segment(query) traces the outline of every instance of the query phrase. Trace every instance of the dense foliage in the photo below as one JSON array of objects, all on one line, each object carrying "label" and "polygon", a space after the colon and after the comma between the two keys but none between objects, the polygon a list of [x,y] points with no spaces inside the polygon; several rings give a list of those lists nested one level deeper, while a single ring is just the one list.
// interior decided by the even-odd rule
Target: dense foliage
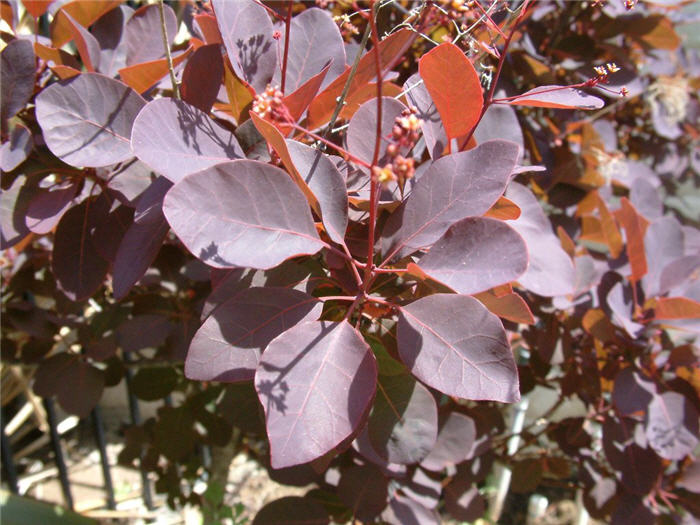
[{"label": "dense foliage", "polygon": [[[152,470],[171,504],[200,503],[213,521],[228,515],[217,475],[205,476],[199,446],[246,452],[268,467],[272,478],[291,485],[316,484],[305,496],[277,500],[260,511],[254,523],[283,523],[297,515],[316,520],[438,524],[441,514],[469,522],[486,513],[483,485],[497,463],[511,467],[516,493],[553,485],[571,493],[581,488],[588,513],[612,524],[699,519],[700,465],[697,460],[700,369],[696,339],[700,327],[699,78],[698,6],[689,0],[602,2],[452,0],[300,3],[212,0],[143,5],[113,1],[59,1],[2,2],[2,17],[16,33],[2,32],[2,360],[35,367],[34,390],[81,417],[89,414],[105,390],[130,375],[135,394],[143,400],[174,399],[143,425],[127,427],[120,461]],[[533,424],[518,430],[519,447],[506,424],[511,406],[537,389],[552,391],[558,401]],[[576,401],[581,415],[553,418],[557,409]],[[199,479],[210,479],[204,496],[191,489]]]}]

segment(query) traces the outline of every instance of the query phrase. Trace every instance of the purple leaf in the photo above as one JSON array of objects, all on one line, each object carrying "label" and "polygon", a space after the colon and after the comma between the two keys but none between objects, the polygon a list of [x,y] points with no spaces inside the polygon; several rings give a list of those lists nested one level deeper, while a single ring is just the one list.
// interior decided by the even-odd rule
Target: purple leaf
[{"label": "purple leaf", "polygon": [[664,459],[673,460],[682,460],[687,455],[692,453],[698,443],[698,413],[690,401],[684,396],[676,392],[667,392],[660,395],[655,396],[648,407],[646,431],[650,447]]},{"label": "purple leaf", "polygon": [[84,362],[80,356],[64,352],[54,355],[42,361],[37,369],[34,381],[34,390],[37,395],[47,398],[56,395],[60,404],[66,411],[82,418],[87,417],[100,399],[104,386],[104,375],[102,371]]},{"label": "purple leaf", "polygon": [[144,274],[157,255],[168,231],[169,227],[162,210],[162,202],[167,191],[172,187],[172,183],[164,177],[158,177],[138,200],[133,223],[126,232],[116,253],[113,270],[113,286],[115,299],[119,300],[123,298],[133,286]]},{"label": "purple leaf", "polygon": [[99,167],[123,161],[132,156],[130,141],[132,127],[134,120],[145,104],[145,100],[128,86],[116,80],[95,73],[86,73],[49,86],[36,97],[36,115],[48,147],[59,158],[69,164],[81,167]]},{"label": "purple leaf", "polygon": [[136,158],[132,158],[130,161],[105,168],[99,168],[96,170],[99,177],[106,180],[111,194],[124,204],[131,207],[135,207],[138,199],[148,187],[150,187],[153,181],[151,176],[152,172],[150,168]]},{"label": "purple leaf", "polygon": [[197,49],[188,60],[183,73],[181,91],[183,100],[208,114],[217,98],[224,73],[224,67],[220,44],[204,45]]},{"label": "purple leaf", "polygon": [[277,66],[278,42],[273,39],[273,26],[265,8],[252,0],[233,2],[226,0],[213,0],[212,3],[221,35],[230,61],[237,76],[252,85],[257,93],[262,93],[272,78]]},{"label": "purple leaf", "polygon": [[644,325],[638,323],[632,320],[634,308],[634,304],[631,287],[623,285],[623,282],[619,282],[612,287],[606,297],[606,302],[612,312],[612,321],[623,328],[631,337],[636,338],[644,328]]},{"label": "purple leaf", "polygon": [[26,223],[28,228],[35,233],[40,234],[45,234],[50,232],[56,225],[64,214],[70,207],[78,189],[76,185],[71,182],[67,182],[45,189],[40,189],[34,196],[29,204],[26,216]]},{"label": "purple leaf", "polygon": [[660,277],[665,267],[671,262],[680,258],[684,255],[684,235],[682,227],[678,221],[672,216],[658,218],[648,226],[644,236],[644,245],[648,270],[647,274],[642,279],[643,286],[647,297],[653,297],[660,294]]},{"label": "purple leaf", "polygon": [[29,179],[24,175],[18,175],[14,180],[9,188],[0,192],[0,203],[1,249],[6,249],[18,243],[30,233],[25,223],[25,216],[29,205],[36,191],[36,184]]},{"label": "purple leaf", "polygon": [[307,202],[301,191],[283,170],[257,161],[239,160],[222,164],[185,177],[168,192],[164,204],[164,213],[172,228],[188,249],[205,263],[218,268],[237,266],[264,269],[271,268],[294,256],[317,253],[325,245],[318,237]]},{"label": "purple leaf", "polygon": [[[124,40],[126,45],[126,62],[127,66],[155,60],[161,58],[165,53],[163,41],[161,20],[158,6],[154,4],[141,7],[132,14],[126,24]],[[177,33],[177,18],[172,8],[166,4],[164,14],[169,43],[171,47]]]},{"label": "purple leaf", "polygon": [[101,217],[96,226],[92,235],[92,240],[95,247],[100,255],[111,263],[114,262],[122,241],[126,233],[133,222],[134,213],[134,209],[125,205],[121,204],[112,209],[108,215]]},{"label": "purple leaf", "polygon": [[537,107],[568,109],[580,109],[589,110],[602,108],[604,104],[603,100],[588,94],[578,89],[554,85],[548,85],[535,88],[505,103],[512,105],[521,105]]},{"label": "purple leaf", "polygon": [[387,504],[388,488],[388,481],[378,467],[370,464],[366,465],[355,465],[343,471],[337,489],[339,499],[352,510],[353,515],[356,519],[366,523],[371,521],[383,511]]},{"label": "purple leaf", "polygon": [[411,479],[400,483],[401,491],[415,501],[428,508],[434,509],[438,505],[442,491],[442,479],[434,474],[430,475],[424,470],[420,468],[416,468]]},{"label": "purple leaf", "polygon": [[408,497],[395,493],[389,502],[389,506],[382,514],[382,519],[393,525],[438,525],[442,522],[437,511],[433,509],[429,509]]},{"label": "purple leaf", "polygon": [[417,463],[431,451],[437,436],[437,408],[435,400],[429,390],[408,375],[403,374],[391,376],[379,376],[380,387],[368,422],[368,435],[373,448],[382,458],[392,463],[405,464]]},{"label": "purple leaf", "polygon": [[373,447],[370,441],[367,426],[363,429],[352,443],[352,448],[357,451],[362,458],[378,466],[390,477],[405,477],[407,470],[407,466],[400,464],[393,464],[380,457]]},{"label": "purple leaf", "polygon": [[319,201],[323,223],[330,238],[336,243],[343,244],[348,221],[348,205],[347,190],[344,178],[331,159],[316,149],[292,140],[287,140],[286,144],[294,166]]},{"label": "purple leaf", "polygon": [[623,460],[620,467],[621,475],[621,484],[630,492],[639,495],[647,495],[656,483],[659,475],[662,471],[661,459],[650,448],[643,448],[636,444],[626,447],[622,456]]},{"label": "purple leaf", "polygon": [[535,197],[529,189],[517,183],[511,183],[506,192],[505,196],[516,204],[521,210],[521,214],[519,218],[508,223],[524,238],[530,256],[528,269],[518,280],[523,287],[539,295],[550,297],[573,293],[576,277],[573,263],[568,255],[562,248],[557,236],[552,232],[551,225]]},{"label": "purple leaf", "polygon": [[429,455],[421,463],[422,467],[432,471],[439,472],[449,466],[458,464],[468,459],[471,455],[477,432],[474,420],[466,415],[456,412],[450,412],[447,416],[442,418],[441,424],[436,443]]},{"label": "purple leaf", "polygon": [[659,282],[659,295],[665,294],[674,288],[681,285],[687,280],[691,278],[700,267],[700,255],[688,255],[679,258],[665,265],[660,275]]},{"label": "purple leaf", "polygon": [[389,218],[382,233],[382,248],[387,260],[407,255],[419,249],[430,245],[442,236],[452,224],[467,217],[482,215],[494,204],[503,192],[519,155],[519,149],[516,144],[505,141],[489,141],[472,150],[445,156],[435,161],[417,181],[409,197]]},{"label": "purple leaf", "polygon": [[474,137],[478,144],[491,140],[500,139],[511,141],[517,144],[524,149],[524,143],[522,130],[515,111],[512,107],[505,105],[490,105],[478,125],[474,133]]},{"label": "purple leaf", "polygon": [[663,204],[659,195],[659,191],[652,183],[641,177],[637,177],[632,182],[630,186],[630,193],[629,195],[630,201],[637,211],[647,219],[651,221],[655,220],[663,216]]},{"label": "purple leaf", "polygon": [[273,340],[263,354],[255,376],[255,385],[266,415],[267,432],[270,443],[272,468],[281,468],[308,462],[325,455],[356,433],[368,410],[375,393],[377,372],[375,358],[360,334],[346,322],[337,323],[311,321],[298,324]]},{"label": "purple leaf", "polygon": [[257,513],[253,521],[253,525],[326,525],[331,523],[327,512],[323,506],[309,498],[304,498],[296,496],[287,496],[268,503]]},{"label": "purple leaf", "polygon": [[104,74],[111,77],[115,76],[119,69],[126,67],[126,46],[122,38],[125,32],[126,24],[133,12],[133,9],[125,5],[121,5],[109,11],[99,18],[91,27],[91,32],[98,42],[100,47],[99,71]]},{"label": "purple leaf", "polygon": [[677,483],[677,486],[700,495],[700,460],[697,459],[685,467]]},{"label": "purple leaf", "polygon": [[[377,131],[377,98],[364,102],[351,118],[347,132],[348,151],[355,156],[368,163],[372,162],[374,153]],[[390,97],[382,97],[382,117],[380,146],[378,159],[382,160],[385,155],[387,147],[392,141],[392,131],[396,119],[406,107],[400,102]],[[401,153],[406,154],[405,148]]]},{"label": "purple leaf", "polygon": [[407,101],[418,110],[417,117],[422,120],[421,128],[428,151],[432,159],[440,158],[448,143],[447,136],[438,111],[432,99],[419,74],[415,73],[404,83],[403,87],[404,91],[409,90],[406,94]]},{"label": "purple leaf", "polygon": [[483,516],[486,508],[486,502],[479,492],[478,488],[471,483],[465,483],[462,478],[457,478],[448,484],[445,488],[445,510],[456,520],[467,522],[474,522]]},{"label": "purple leaf", "polygon": [[17,39],[10,41],[0,54],[0,79],[2,77],[0,97],[0,119],[3,123],[7,119],[12,117],[23,108],[32,96],[35,82],[35,57],[32,43],[28,40]]},{"label": "purple leaf", "polygon": [[419,261],[419,266],[432,278],[444,284],[459,293],[467,295],[481,292],[516,279],[526,270],[528,263],[528,252],[522,237],[506,223],[497,219],[472,217],[457,222],[432,246],[428,254]]},{"label": "purple leaf", "polygon": [[26,160],[33,148],[34,144],[31,133],[28,128],[21,124],[16,124],[12,130],[8,141],[2,144],[0,151],[0,170],[8,172],[13,170]]},{"label": "purple leaf", "polygon": [[656,393],[656,387],[653,381],[645,375],[631,367],[627,367],[619,372],[615,378],[612,395],[612,399],[620,414],[627,416],[639,412],[644,412],[652,398]]},{"label": "purple leaf", "polygon": [[134,154],[158,173],[164,175],[173,182],[177,182],[187,175],[233,159],[246,157],[234,135],[217,124],[202,111],[184,102],[166,98],[161,98],[148,103],[135,120],[131,140]]},{"label": "purple leaf", "polygon": [[[308,8],[293,18],[291,22],[288,59],[285,87],[285,95],[294,92],[312,77],[318,73],[331,61],[330,70],[321,85],[321,91],[336,78],[344,72],[346,59],[343,39],[337,26],[328,11],[322,9]],[[272,84],[282,86],[280,68],[275,68]],[[285,43],[286,33],[282,25],[280,42]]]},{"label": "purple leaf", "polygon": [[185,364],[185,373],[188,378],[195,380],[233,382],[253,379],[262,352],[273,339],[299,322],[319,319],[323,304],[315,298],[303,292],[285,288],[267,288],[253,287],[242,291],[218,307],[196,333],[190,345]]},{"label": "purple leaf", "polygon": [[67,211],[62,217],[56,228],[52,258],[52,270],[57,281],[58,286],[68,298],[74,301],[85,300],[94,294],[102,285],[109,267],[109,262],[101,256],[96,249],[91,237],[92,233],[101,216],[106,215],[108,211],[106,199],[101,196],[88,199]]},{"label": "purple leaf", "polygon": [[398,350],[401,358],[415,376],[428,385],[447,395],[472,400],[489,400],[505,402],[514,402],[520,399],[517,369],[501,321],[478,301],[468,296],[448,294],[434,294],[420,299],[400,309],[398,327]]},{"label": "purple leaf", "polygon": [[164,315],[156,314],[145,314],[138,315],[120,324],[116,331],[117,341],[124,352],[131,352],[146,348],[155,348],[161,346],[173,330],[174,326]]},{"label": "purple leaf", "polygon": [[97,40],[88,30],[75,20],[64,10],[63,15],[68,22],[73,35],[73,39],[78,50],[82,61],[88,72],[94,72],[99,69],[101,54],[100,44]]}]

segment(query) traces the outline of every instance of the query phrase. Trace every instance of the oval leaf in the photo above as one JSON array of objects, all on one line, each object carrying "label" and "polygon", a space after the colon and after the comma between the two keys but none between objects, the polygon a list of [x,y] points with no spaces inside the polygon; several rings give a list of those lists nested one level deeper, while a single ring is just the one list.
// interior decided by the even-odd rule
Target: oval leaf
[{"label": "oval leaf", "polygon": [[330,238],[336,243],[343,244],[348,221],[348,203],[346,183],[342,175],[330,158],[316,149],[292,140],[286,141],[289,156],[300,176],[306,183],[318,200],[323,223]]},{"label": "oval leaf", "polygon": [[516,279],[526,270],[528,262],[527,248],[521,236],[505,223],[498,220],[486,218],[467,218],[455,224],[434,244],[429,253],[420,260],[419,265],[427,274],[461,294],[475,294]]},{"label": "oval leaf", "polygon": [[52,259],[52,269],[59,287],[69,299],[76,301],[85,300],[95,293],[101,286],[106,276],[110,263],[102,257],[96,249],[91,238],[91,231],[97,223],[96,217],[108,211],[102,205],[102,197],[88,199],[65,213],[58,224],[55,235]]},{"label": "oval leaf", "polygon": [[207,264],[220,268],[238,266],[266,269],[274,267],[290,257],[318,252],[324,244],[318,237],[309,208],[302,193],[286,173],[278,168],[256,161],[240,160],[221,164],[185,177],[168,192],[164,204],[164,213],[171,227],[189,250]]},{"label": "oval leaf", "polygon": [[550,223],[532,192],[524,186],[517,183],[511,183],[506,193],[506,197],[515,203],[522,210],[519,218],[508,224],[521,235],[527,245],[529,256],[529,265],[527,270],[518,280],[522,286],[537,294],[549,297],[573,293],[576,277],[573,263],[571,259],[561,246],[559,239],[553,232]]},{"label": "oval leaf", "polygon": [[577,89],[564,86],[550,85],[546,86],[539,86],[504,103],[512,105],[519,105],[537,107],[565,109],[578,109],[589,110],[602,108],[604,104],[603,100]]},{"label": "oval leaf", "polygon": [[246,157],[234,135],[217,124],[202,111],[184,102],[166,98],[149,102],[136,119],[131,137],[133,152],[137,157],[156,171],[176,183],[187,175],[233,159]]},{"label": "oval leaf", "polygon": [[269,288],[255,287],[244,290],[219,306],[203,324],[192,339],[185,363],[185,373],[188,378],[196,380],[232,382],[253,379],[258,362],[263,351],[272,340],[290,327],[302,321],[318,319],[322,309],[322,303],[315,298],[303,292],[292,289],[273,287]]},{"label": "oval leaf", "polygon": [[277,42],[273,38],[273,26],[265,8],[252,0],[245,0],[233,2],[226,0],[212,0],[212,6],[215,12],[218,25],[229,59],[237,76],[252,85],[257,93],[261,93],[270,81],[275,71],[277,64]]},{"label": "oval leaf", "polygon": [[258,512],[253,521],[253,525],[326,525],[330,523],[330,519],[327,512],[321,504],[309,498],[305,498],[297,496],[289,496],[275,500],[267,504]]},{"label": "oval leaf", "polygon": [[164,177],[159,177],[145,190],[137,202],[134,220],[124,235],[116,254],[113,270],[113,290],[115,298],[119,300],[123,298],[140,278],[144,275],[150,265],[155,259],[169,230],[169,226],[163,214],[162,207],[164,197],[167,191],[172,187],[172,183]]},{"label": "oval leaf", "polygon": [[[126,44],[126,65],[129,66],[158,59],[164,56],[165,52],[164,48],[159,6],[154,4],[144,6],[135,11],[126,24],[124,40]],[[168,37],[169,45],[172,45],[177,33],[177,18],[172,8],[165,3],[164,10],[165,25]]]},{"label": "oval leaf", "polygon": [[[377,98],[373,98],[361,105],[350,121],[347,134],[348,151],[360,159],[368,163],[372,162],[374,153],[377,131]],[[399,101],[389,97],[382,97],[382,117],[379,154],[378,159],[381,161],[385,155],[387,147],[392,141],[392,130],[395,124],[395,120],[406,107]],[[401,153],[406,154],[405,147]],[[382,161],[377,163],[381,165]]]},{"label": "oval leaf", "polygon": [[398,350],[401,358],[415,376],[428,385],[447,395],[473,400],[489,400],[505,402],[514,402],[520,399],[518,376],[513,356],[500,320],[475,299],[464,295],[436,294],[418,300],[400,309],[398,327]]},{"label": "oval leaf", "polygon": [[23,108],[32,96],[35,82],[35,57],[32,44],[29,40],[17,39],[8,43],[0,54],[0,75],[2,79],[0,95],[0,120],[4,121],[12,117]]},{"label": "oval leaf", "polygon": [[382,233],[382,248],[387,260],[396,257],[400,258],[433,243],[442,236],[452,224],[467,217],[482,215],[496,202],[505,189],[519,154],[519,148],[515,143],[498,140],[487,142],[470,151],[449,155],[436,160],[417,181],[411,194],[403,204],[389,217]]},{"label": "oval leaf", "polygon": [[387,506],[388,486],[388,481],[378,467],[370,464],[366,465],[356,465],[344,470],[338,484],[338,496],[353,512],[353,516],[357,519],[367,523],[373,520]]},{"label": "oval leaf", "polygon": [[98,74],[86,73],[49,86],[36,97],[36,115],[48,147],[59,158],[69,164],[82,167],[99,167],[120,162],[132,157],[130,142],[132,126],[136,117],[146,103],[142,97],[123,83]]},{"label": "oval leaf", "polygon": [[416,463],[428,454],[435,443],[437,435],[437,408],[435,400],[429,390],[406,374],[379,377],[379,390],[368,423],[368,435],[373,448],[382,458],[393,463],[405,464]]},{"label": "oval leaf", "polygon": [[462,50],[452,43],[443,43],[424,55],[419,62],[419,73],[439,113],[449,140],[469,133],[476,124],[481,114],[483,103],[482,87],[477,73],[474,67]]},{"label": "oval leaf", "polygon": [[375,358],[360,334],[346,322],[336,323],[313,321],[298,324],[273,340],[263,354],[255,376],[255,386],[264,409],[271,452],[272,468],[281,468],[309,462],[329,452],[353,435],[366,414],[375,392],[377,372]]},{"label": "oval leaf", "polygon": [[466,415],[456,412],[450,412],[447,416],[442,418],[441,424],[436,443],[429,455],[422,461],[421,467],[432,471],[439,472],[449,466],[458,464],[470,457],[477,433],[475,421]]},{"label": "oval leaf", "polygon": [[[322,89],[345,71],[345,51],[344,42],[339,30],[328,11],[322,9],[308,8],[293,18],[291,22],[288,57],[285,86],[285,93],[289,94],[295,91],[311,78],[317,74],[331,61],[329,72],[321,84]],[[273,77],[273,84],[281,86],[281,68],[275,68],[275,73]],[[285,43],[286,33],[283,26],[279,42]]]},{"label": "oval leaf", "polygon": [[687,455],[692,453],[698,443],[698,413],[688,399],[676,392],[667,392],[660,395],[655,395],[648,407],[648,415],[646,427],[646,431],[650,447],[663,458],[670,460],[681,460]]}]

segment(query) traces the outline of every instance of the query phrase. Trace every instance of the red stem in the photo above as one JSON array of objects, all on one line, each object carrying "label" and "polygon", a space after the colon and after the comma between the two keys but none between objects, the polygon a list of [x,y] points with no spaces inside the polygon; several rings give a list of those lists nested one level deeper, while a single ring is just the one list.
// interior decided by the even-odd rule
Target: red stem
[{"label": "red stem", "polygon": [[324,138],[302,127],[291,121],[288,121],[284,123],[299,131],[323,143],[339,152],[350,160],[371,170],[371,165],[364,161],[356,157],[343,148]]},{"label": "red stem", "polygon": [[505,39],[503,48],[500,54],[496,72],[493,79],[488,93],[483,105],[479,118],[471,130],[464,144],[468,144],[485,113],[493,102],[493,98],[495,91],[505,60],[508,48],[518,26],[520,21],[523,17],[528,7],[528,1],[526,1],[520,13]]},{"label": "red stem", "polygon": [[284,95],[285,93],[286,77],[288,61],[288,57],[290,37],[290,33],[292,13],[293,3],[292,1],[289,1],[287,14],[285,18],[285,37],[284,50],[282,70],[281,90]]}]

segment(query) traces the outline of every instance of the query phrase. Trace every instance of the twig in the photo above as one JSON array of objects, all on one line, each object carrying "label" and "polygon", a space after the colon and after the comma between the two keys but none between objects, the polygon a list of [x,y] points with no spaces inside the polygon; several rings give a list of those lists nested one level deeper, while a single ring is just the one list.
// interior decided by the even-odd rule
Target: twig
[{"label": "twig", "polygon": [[159,0],[159,10],[163,40],[171,81],[175,98],[180,100],[181,98],[179,87],[175,74],[173,64],[168,38],[167,30],[164,11],[164,0]]}]

